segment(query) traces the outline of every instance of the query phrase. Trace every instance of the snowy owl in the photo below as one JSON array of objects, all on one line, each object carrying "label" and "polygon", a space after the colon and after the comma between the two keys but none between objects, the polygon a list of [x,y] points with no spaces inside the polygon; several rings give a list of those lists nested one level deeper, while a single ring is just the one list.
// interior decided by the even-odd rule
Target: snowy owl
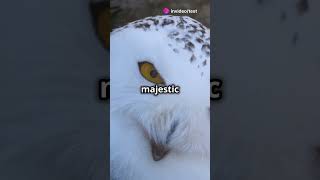
[{"label": "snowy owl", "polygon": [[[110,100],[111,109],[110,114],[110,163],[111,179],[116,180],[175,180],[179,179],[190,180],[210,180],[210,30],[196,20],[186,16],[168,16],[149,17],[135,21],[113,31],[110,38],[110,75],[111,79]],[[157,85],[163,87],[175,85],[180,87],[180,92],[173,94],[141,94],[140,86],[154,86]]]}]

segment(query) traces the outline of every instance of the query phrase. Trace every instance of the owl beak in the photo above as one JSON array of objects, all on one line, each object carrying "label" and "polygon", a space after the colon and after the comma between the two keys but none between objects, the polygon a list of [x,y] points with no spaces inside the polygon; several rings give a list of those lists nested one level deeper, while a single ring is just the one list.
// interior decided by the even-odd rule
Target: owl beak
[{"label": "owl beak", "polygon": [[154,140],[151,140],[151,144],[152,154],[154,161],[159,161],[165,157],[169,151],[169,149],[164,145],[160,144],[156,144]]},{"label": "owl beak", "polygon": [[170,150],[168,146],[169,143],[171,139],[172,134],[174,133],[179,123],[177,122],[179,121],[176,121],[172,122],[170,130],[168,131],[165,143],[157,143],[152,137],[150,142],[151,146],[152,154],[154,161],[159,161],[163,159],[169,152]]}]

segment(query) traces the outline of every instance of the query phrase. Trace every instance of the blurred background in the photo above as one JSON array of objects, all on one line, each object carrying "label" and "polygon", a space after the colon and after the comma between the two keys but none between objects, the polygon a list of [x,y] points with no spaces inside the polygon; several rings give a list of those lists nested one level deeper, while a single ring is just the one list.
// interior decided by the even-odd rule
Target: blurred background
[{"label": "blurred background", "polygon": [[193,14],[183,14],[189,16],[199,21],[208,27],[209,27],[210,23],[210,0],[111,0],[110,3],[111,7],[112,19],[112,27],[115,28],[123,26],[129,22],[150,16],[163,15],[162,10],[165,6],[172,9],[197,9],[199,13]]},{"label": "blurred background", "polygon": [[0,83],[0,180],[85,180],[106,179],[108,175],[108,127],[109,107],[107,103],[98,101],[98,79],[108,77],[108,54],[97,37],[93,24],[89,1],[85,0],[66,1],[62,0],[47,1],[39,0],[31,0],[27,1],[0,1]]},{"label": "blurred background", "polygon": [[212,110],[213,154],[213,164],[216,180],[320,180],[320,152],[318,147],[320,143],[320,53],[319,49],[320,35],[320,0],[244,0],[240,1],[234,0],[214,0],[211,19],[214,19],[214,30],[211,38],[214,42],[214,58],[211,69],[213,75],[224,79],[224,97],[221,101],[212,103]]}]

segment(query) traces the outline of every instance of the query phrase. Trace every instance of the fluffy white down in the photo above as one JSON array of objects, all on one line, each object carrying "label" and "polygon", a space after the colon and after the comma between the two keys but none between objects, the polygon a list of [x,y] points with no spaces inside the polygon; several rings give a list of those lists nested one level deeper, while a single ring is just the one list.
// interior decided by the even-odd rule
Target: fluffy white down
[{"label": "fluffy white down", "polygon": [[[111,60],[110,64],[111,86],[110,139],[111,179],[116,180],[175,180],[179,179],[192,180],[210,180],[210,100],[209,96],[210,86],[210,47],[210,31],[198,22],[188,17],[168,16],[156,16],[137,21],[115,30],[111,35]],[[169,94],[156,96],[147,94],[140,94],[140,85],[154,85],[142,77],[138,68],[138,61],[150,61],[156,68],[168,85],[173,84],[181,86],[181,93],[177,95]],[[154,161],[151,154],[150,139],[152,139],[157,143],[166,145],[170,151],[161,161]],[[175,129],[170,136],[170,142],[168,136],[173,124],[177,124]]]}]

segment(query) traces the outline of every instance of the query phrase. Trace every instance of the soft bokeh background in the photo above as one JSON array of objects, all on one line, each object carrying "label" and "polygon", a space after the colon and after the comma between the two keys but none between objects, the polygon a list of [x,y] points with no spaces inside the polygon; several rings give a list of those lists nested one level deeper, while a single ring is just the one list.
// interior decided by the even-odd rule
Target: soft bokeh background
[{"label": "soft bokeh background", "polygon": [[26,1],[0,1],[0,87],[0,180],[107,180],[108,130],[108,115],[109,107],[107,103],[98,102],[98,79],[108,75],[108,54],[99,41],[93,28],[89,8],[89,1],[85,0],[68,1],[60,0],[49,1],[37,0],[30,0]]},{"label": "soft bokeh background", "polygon": [[316,147],[320,145],[320,53],[319,49],[320,35],[320,1],[314,0],[214,0],[214,7],[213,7],[215,56],[212,68],[213,73],[224,80],[224,99],[220,102],[212,104],[213,113],[212,117],[213,143],[213,165],[215,169],[216,180],[320,180],[320,152]]},{"label": "soft bokeh background", "polygon": [[[111,6],[112,17],[112,21],[113,29],[124,25],[129,22],[146,17],[150,16],[163,15],[162,10],[165,7],[176,9],[197,9],[199,13],[195,14],[183,14],[190,16],[208,26],[210,25],[210,0],[152,0],[111,0],[110,4]],[[174,15],[180,15],[179,13]]]}]

